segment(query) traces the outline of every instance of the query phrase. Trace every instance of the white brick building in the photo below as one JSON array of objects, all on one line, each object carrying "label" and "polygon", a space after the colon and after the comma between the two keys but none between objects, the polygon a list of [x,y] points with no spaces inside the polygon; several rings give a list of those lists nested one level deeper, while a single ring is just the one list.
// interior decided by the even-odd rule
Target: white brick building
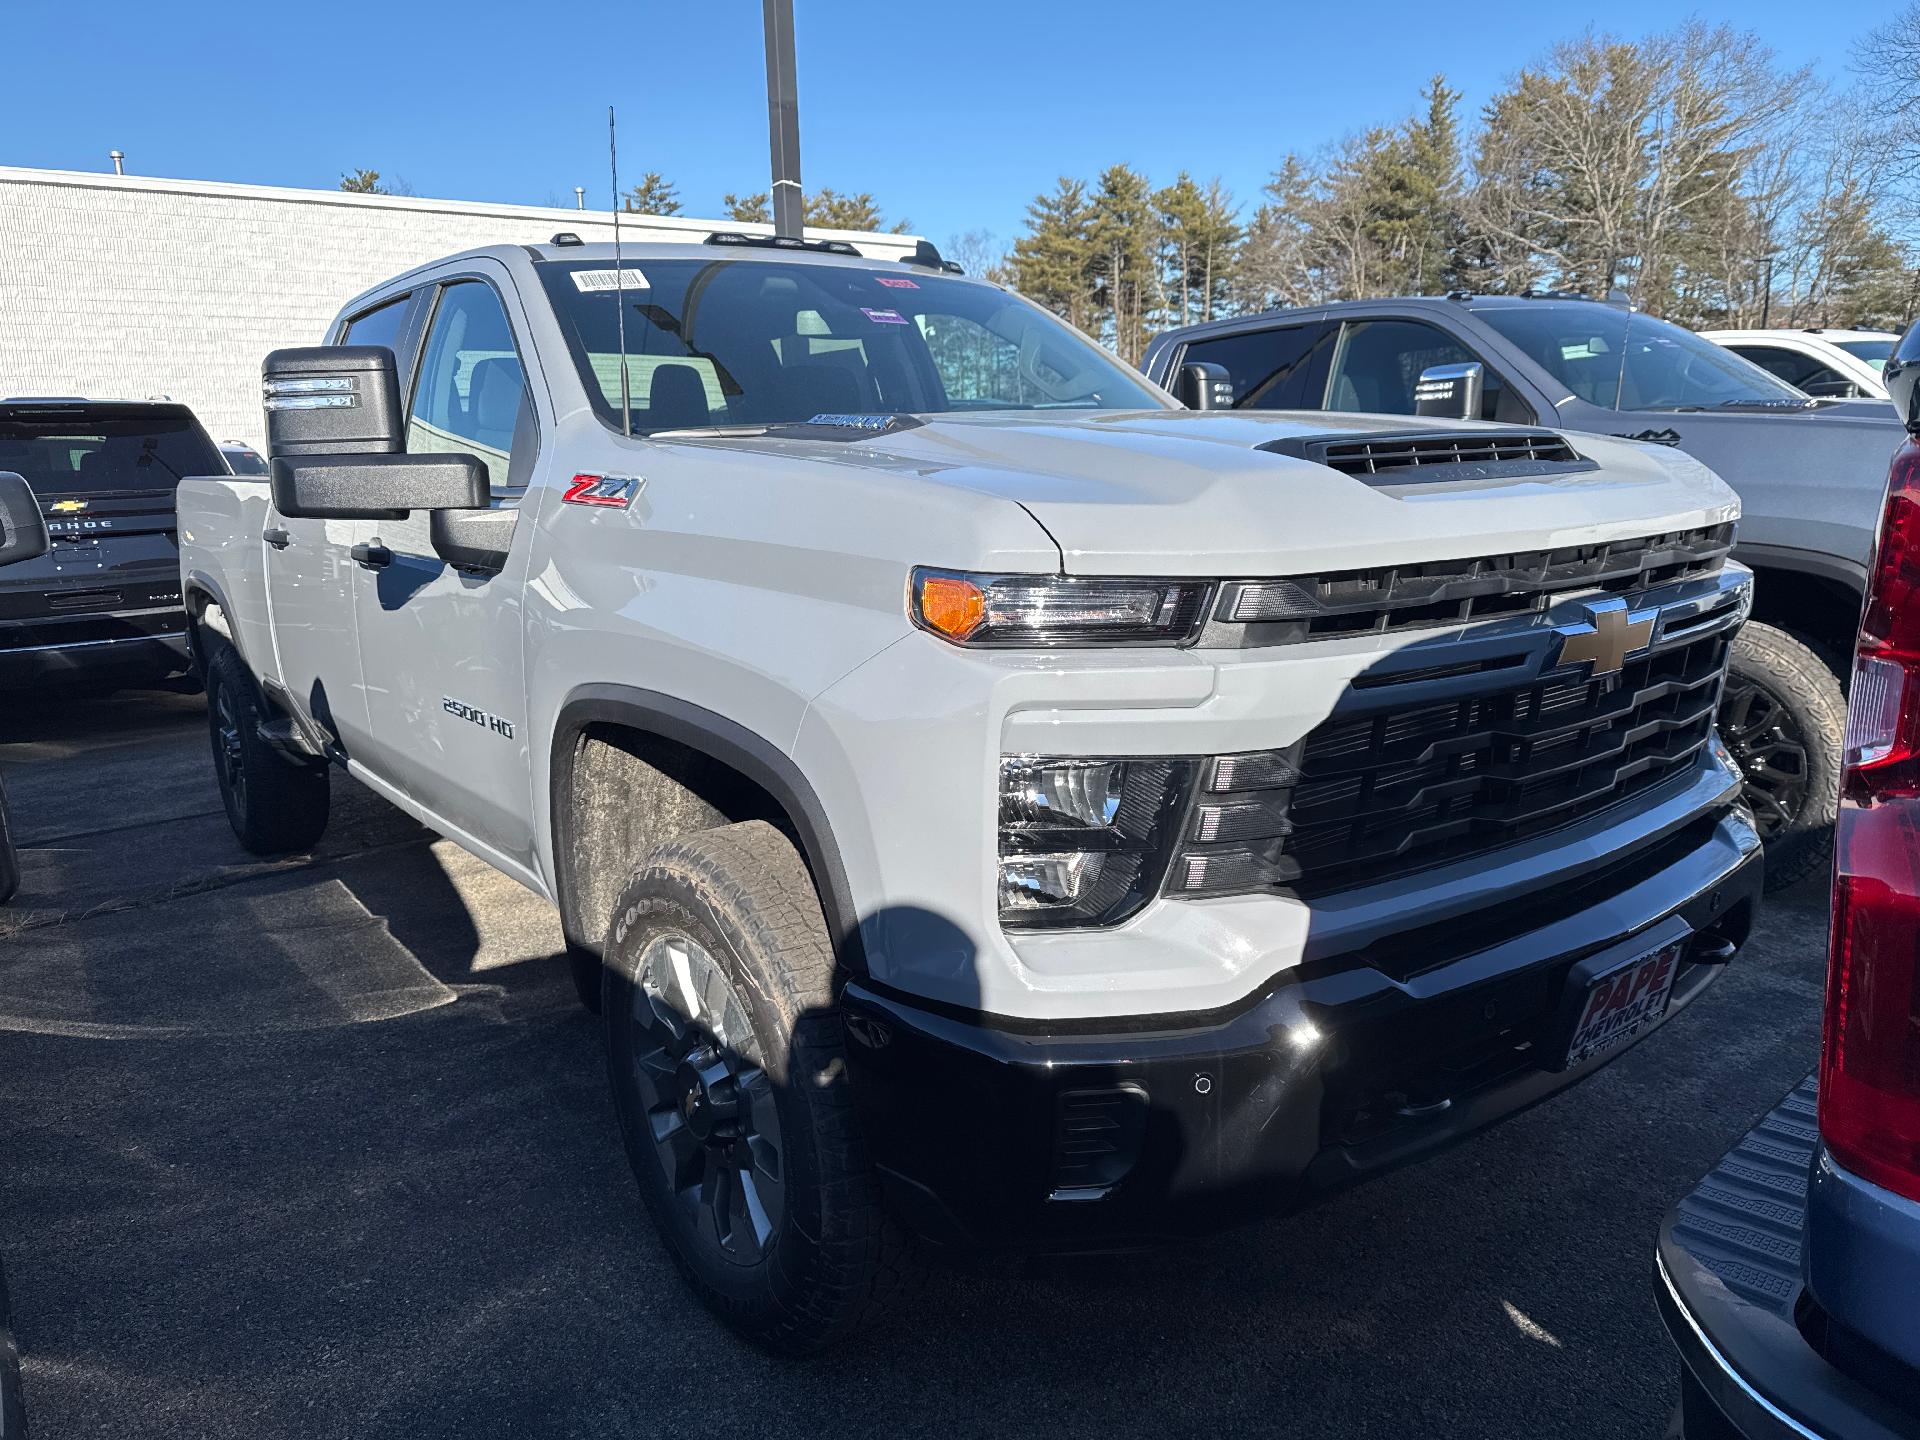
[{"label": "white brick building", "polygon": [[[263,441],[258,375],[263,356],[275,347],[316,343],[343,301],[380,280],[435,257],[487,243],[541,243],[563,230],[593,241],[612,238],[611,213],[0,166],[0,395],[166,396],[192,407],[216,440]],[[622,218],[623,239],[697,241],[716,228],[765,232],[770,227],[676,217],[633,216]],[[897,256],[912,248],[914,236],[816,232],[857,243],[870,255]]]}]

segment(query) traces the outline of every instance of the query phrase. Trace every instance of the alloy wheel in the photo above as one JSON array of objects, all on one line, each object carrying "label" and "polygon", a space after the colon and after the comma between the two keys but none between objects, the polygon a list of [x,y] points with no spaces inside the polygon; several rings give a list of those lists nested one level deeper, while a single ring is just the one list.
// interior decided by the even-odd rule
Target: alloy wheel
[{"label": "alloy wheel", "polygon": [[238,813],[245,814],[246,790],[241,722],[231,687],[222,684],[216,688],[213,698],[216,759],[220,767],[221,780],[233,797]]},{"label": "alloy wheel", "polygon": [[1807,740],[1792,711],[1772,690],[1752,679],[1734,675],[1727,680],[1718,716],[1719,730],[1744,779],[1744,793],[1763,839],[1790,827],[1802,812],[1808,797],[1810,765]]},{"label": "alloy wheel", "polygon": [[701,943],[683,932],[669,931],[652,937],[641,952],[629,1019],[635,1029],[633,1071],[657,1159],[673,1194],[685,1209],[699,1240],[737,1264],[755,1264],[768,1254],[784,1214],[784,1157],[772,1083],[745,1007],[720,965]]}]

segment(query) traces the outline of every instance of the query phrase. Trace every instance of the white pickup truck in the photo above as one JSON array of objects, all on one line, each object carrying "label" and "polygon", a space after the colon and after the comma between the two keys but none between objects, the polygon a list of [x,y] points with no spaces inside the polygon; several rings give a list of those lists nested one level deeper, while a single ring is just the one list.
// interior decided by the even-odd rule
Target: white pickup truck
[{"label": "white pickup truck", "polygon": [[1545,429],[1327,414],[1191,413],[1045,312],[922,251],[903,263],[866,260],[844,247],[716,235],[707,245],[490,247],[419,268],[352,300],[321,347],[275,353],[264,370],[272,476],[192,479],[179,489],[183,581],[228,814],[250,849],[309,847],[326,824],[329,778],[341,769],[558,906],[584,1001],[604,1012],[611,1079],[633,1169],[668,1246],[707,1303],[770,1349],[807,1351],[845,1334],[899,1277],[902,1233],[996,1247],[1113,1249],[1279,1210],[1443,1145],[1585,1076],[1703,992],[1749,932],[1760,888],[1759,842],[1713,720],[1731,639],[1750,609],[1750,576],[1730,560],[1735,497],[1686,454]]}]

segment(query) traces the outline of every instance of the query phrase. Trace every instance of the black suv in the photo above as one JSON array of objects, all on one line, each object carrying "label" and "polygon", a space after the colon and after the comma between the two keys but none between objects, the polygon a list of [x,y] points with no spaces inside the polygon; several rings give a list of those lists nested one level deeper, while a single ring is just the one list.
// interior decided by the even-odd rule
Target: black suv
[{"label": "black suv", "polygon": [[182,476],[229,473],[219,452],[189,408],[173,403],[60,399],[0,400],[0,470],[24,474],[40,499],[52,543],[47,556],[10,568],[0,579],[0,688],[70,680],[140,683],[163,679],[189,669],[180,587],[174,489]]}]

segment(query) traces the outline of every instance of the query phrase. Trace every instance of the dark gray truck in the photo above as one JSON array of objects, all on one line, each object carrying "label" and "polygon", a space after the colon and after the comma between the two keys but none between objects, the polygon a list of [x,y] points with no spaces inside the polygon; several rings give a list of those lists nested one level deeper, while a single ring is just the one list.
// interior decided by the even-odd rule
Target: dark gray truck
[{"label": "dark gray truck", "polygon": [[185,673],[190,667],[180,585],[174,492],[182,475],[226,474],[229,467],[190,409],[172,402],[87,400],[76,398],[19,398],[0,401],[0,471],[22,474],[37,494],[52,544],[48,553],[0,574],[0,691],[15,692],[66,682],[141,685]]},{"label": "dark gray truck", "polygon": [[1840,679],[1852,642],[1890,454],[1906,438],[1893,408],[1880,400],[1813,400],[1744,359],[1684,329],[1618,305],[1557,295],[1455,296],[1345,302],[1230,319],[1166,332],[1151,343],[1142,364],[1148,376],[1198,407],[1224,401],[1239,409],[1322,410],[1465,418],[1587,431],[1677,448],[1704,462],[1740,493],[1743,508],[1735,555],[1757,573],[1755,615],[1737,643],[1720,720],[1723,735],[1747,774],[1748,800],[1768,840],[1768,888],[1791,883],[1822,865],[1830,848],[1844,714]]}]

